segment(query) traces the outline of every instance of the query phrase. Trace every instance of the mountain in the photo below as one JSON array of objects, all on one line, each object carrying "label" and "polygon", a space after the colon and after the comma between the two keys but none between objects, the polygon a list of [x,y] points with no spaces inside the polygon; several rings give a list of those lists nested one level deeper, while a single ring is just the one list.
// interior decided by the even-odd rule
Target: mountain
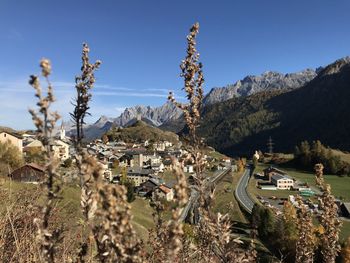
[{"label": "mountain", "polygon": [[238,97],[219,103],[206,106],[203,112],[200,133],[206,140],[209,145],[229,155],[251,154],[258,149],[265,151],[267,140],[271,136],[275,143],[275,151],[293,151],[295,145],[304,140],[312,141],[318,139],[323,143],[333,148],[350,151],[350,140],[348,134],[350,123],[348,119],[350,115],[350,108],[348,104],[350,97],[350,58],[346,57],[335,62],[320,70],[317,76],[301,88],[292,90],[278,89],[256,93],[247,97]]},{"label": "mountain", "polygon": [[106,134],[111,141],[116,141],[121,140],[127,142],[143,142],[147,140],[154,142],[161,140],[166,140],[174,143],[178,142],[178,136],[172,132],[164,131],[156,127],[150,125],[144,122],[145,121],[136,120],[133,124],[125,128],[120,128],[110,129]]},{"label": "mountain", "polygon": [[130,108],[126,108],[122,114],[118,117],[113,120],[116,125],[124,127],[125,125],[133,119],[137,118],[138,115],[144,119],[148,120],[155,126],[159,126],[166,122],[171,120],[178,119],[182,115],[182,111],[176,107],[176,106],[169,102],[168,102],[163,105],[159,107],[144,106],[138,105]]},{"label": "mountain", "polygon": [[317,73],[315,70],[310,69],[306,69],[306,70],[295,73],[284,74],[276,72],[271,71],[267,71],[262,74],[258,76],[248,76],[241,80],[240,80],[233,84],[225,87],[211,89],[209,93],[205,97],[203,101],[205,105],[207,105],[225,101],[235,97],[247,96],[263,91],[296,89],[304,85],[311,80],[316,77]]},{"label": "mountain", "polygon": [[[317,70],[307,69],[303,71],[295,73],[283,74],[276,72],[268,71],[258,76],[248,76],[234,84],[219,88],[213,88],[204,98],[204,106],[206,107],[216,103],[226,101],[233,98],[244,97],[263,91],[280,90],[286,91],[296,89],[302,86],[317,76]],[[103,133],[114,125],[120,127],[124,127],[129,126],[135,122],[140,116],[142,120],[150,125],[158,127],[164,130],[170,131],[178,133],[184,128],[184,122],[181,110],[171,103],[168,102],[161,106],[155,107],[138,105],[133,107],[126,108],[122,114],[116,118],[110,118],[103,116],[95,123],[91,125],[87,125],[85,129],[85,135],[88,140],[101,137]]]},{"label": "mountain", "polygon": [[[84,135],[85,139],[90,140],[94,139],[99,138],[113,126],[113,119],[109,118],[105,116],[101,116],[95,123],[86,125],[84,129]],[[65,121],[67,122],[63,122],[63,126],[66,131],[67,136],[74,136],[76,133],[75,127],[73,122],[71,121]],[[59,133],[60,127],[62,126],[57,126],[55,130],[55,133]]]}]

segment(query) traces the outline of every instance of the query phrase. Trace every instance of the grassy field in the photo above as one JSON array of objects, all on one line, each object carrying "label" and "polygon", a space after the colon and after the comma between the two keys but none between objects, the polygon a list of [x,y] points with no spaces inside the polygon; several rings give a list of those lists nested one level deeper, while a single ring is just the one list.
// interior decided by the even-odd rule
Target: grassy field
[{"label": "grassy field", "polygon": [[140,235],[143,240],[147,240],[148,236],[148,229],[153,228],[154,226],[153,217],[152,215],[153,209],[151,208],[148,200],[137,197],[131,204],[131,212],[133,216],[132,223],[135,228],[135,231]]},{"label": "grassy field", "polygon": [[[66,185],[62,188],[61,199],[57,205],[59,212],[64,224],[71,230],[77,229],[78,222],[82,216],[80,206],[80,189],[78,186],[70,185]],[[147,239],[148,235],[148,229],[154,226],[152,214],[152,209],[149,204],[149,200],[142,199],[137,197],[134,202],[131,203],[132,223],[135,227],[135,231],[144,239]],[[27,190],[34,194],[35,193],[43,190],[37,185],[29,184],[6,180],[5,178],[0,181],[0,190],[6,197],[6,202],[1,202],[0,207],[0,216],[16,201],[19,193]],[[42,205],[42,200],[40,197],[38,205]]]},{"label": "grassy field", "polygon": [[[334,175],[324,175],[326,183],[331,184],[332,193],[335,197],[348,202],[350,201],[350,177],[341,177]],[[289,176],[297,180],[307,183],[312,187],[316,187],[315,178],[314,174],[306,171],[302,171],[291,168],[287,168],[283,167],[282,170],[288,173]],[[259,194],[265,196],[274,195],[278,197],[286,197],[290,194],[296,193],[295,192],[282,190],[271,191],[256,189],[254,189],[255,182],[256,182],[254,178],[252,178],[249,189],[252,193]],[[256,172],[262,173],[262,170],[266,168],[269,165],[259,164],[255,171]]]},{"label": "grassy field", "polygon": [[[349,203],[350,199],[350,177],[341,177],[333,175],[325,175],[325,181],[330,184],[332,188],[332,192],[336,198],[341,198]],[[296,194],[296,191],[280,190],[272,190],[270,191],[266,190],[262,190],[255,187],[256,180],[253,178],[251,178],[248,188],[249,192],[254,195],[260,195],[266,197],[276,196],[277,198],[286,197],[291,194]],[[315,175],[309,172],[297,170],[292,168],[282,168],[283,171],[287,172],[289,176],[293,178],[303,182],[307,182],[311,186],[316,187],[315,179]],[[350,234],[350,221],[343,221],[343,225],[341,230],[340,237],[341,240],[345,240]],[[262,170],[266,168],[269,165],[259,164],[255,171],[256,172],[262,173]]]},{"label": "grassy field", "polygon": [[340,236],[340,241],[346,241],[347,238],[350,237],[350,221],[342,221],[343,224],[341,229]]},{"label": "grassy field", "polygon": [[222,214],[228,213],[232,221],[244,223],[248,223],[240,208],[234,196],[234,191],[236,187],[238,181],[241,174],[235,173],[233,175],[231,174],[226,175],[218,184],[216,187],[215,192],[213,204],[213,210],[215,213],[219,212]]},{"label": "grassy field", "polygon": [[[251,242],[250,234],[250,224],[241,210],[234,196],[234,191],[240,178],[242,175],[242,173],[233,173],[233,177],[231,173],[227,175],[216,185],[215,194],[213,200],[213,212],[219,212],[223,214],[229,213],[228,214],[233,223],[232,228],[233,232],[237,235],[239,235],[240,239],[246,243]],[[276,259],[266,247],[260,241],[255,239],[254,241],[258,254],[259,260],[266,260],[262,262],[275,262]]]}]

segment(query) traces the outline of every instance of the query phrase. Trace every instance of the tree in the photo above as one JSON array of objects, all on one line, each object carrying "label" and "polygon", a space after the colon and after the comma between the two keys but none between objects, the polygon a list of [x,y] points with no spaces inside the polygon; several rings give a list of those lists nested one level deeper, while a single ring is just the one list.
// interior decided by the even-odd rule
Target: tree
[{"label": "tree", "polygon": [[21,153],[18,148],[14,146],[9,142],[4,142],[6,143],[0,143],[0,174],[3,175],[7,175],[12,171],[17,168],[23,165],[24,161]]},{"label": "tree", "polygon": [[121,171],[120,182],[121,185],[125,185],[128,179],[127,178],[127,172],[126,167],[122,167]]},{"label": "tree", "polygon": [[119,160],[114,160],[112,164],[112,168],[114,168],[115,169],[119,167]]},{"label": "tree", "polygon": [[278,242],[282,252],[286,257],[288,259],[293,263],[295,259],[295,253],[296,243],[298,238],[297,219],[297,215],[295,207],[289,202],[285,202],[283,209],[283,216],[281,222],[282,227],[280,232],[275,234],[276,238],[276,242]]},{"label": "tree", "polygon": [[102,137],[102,140],[104,144],[107,144],[109,141],[109,139],[107,135],[105,133]]},{"label": "tree", "polygon": [[42,149],[37,148],[27,149],[25,156],[25,160],[27,163],[31,163],[44,164],[45,162],[45,156],[43,151],[42,150]]},{"label": "tree", "polygon": [[125,184],[123,185],[126,187],[127,191],[127,201],[130,203],[134,201],[135,199],[135,185],[133,181],[131,180],[126,180]]},{"label": "tree", "polygon": [[258,228],[259,234],[261,238],[265,240],[269,240],[272,235],[274,228],[275,218],[273,213],[271,209],[267,208],[262,208],[264,209],[260,211],[261,223],[260,228]]},{"label": "tree", "polygon": [[258,229],[260,227],[261,221],[261,210],[263,209],[261,205],[255,204],[254,205],[252,211],[252,218],[251,222],[252,226],[254,229]]},{"label": "tree", "polygon": [[63,162],[63,166],[66,168],[70,168],[72,164],[72,160],[73,159],[69,158],[67,159]]}]

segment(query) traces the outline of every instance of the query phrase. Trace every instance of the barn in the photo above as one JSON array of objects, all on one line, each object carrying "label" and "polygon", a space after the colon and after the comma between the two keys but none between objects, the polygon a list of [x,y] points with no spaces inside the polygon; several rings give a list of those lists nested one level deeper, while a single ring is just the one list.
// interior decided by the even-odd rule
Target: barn
[{"label": "barn", "polygon": [[45,173],[44,168],[43,168],[36,164],[32,163],[28,164],[26,164],[23,166],[15,170],[10,174],[9,175],[13,180],[18,181],[32,183],[41,182],[45,180]]}]

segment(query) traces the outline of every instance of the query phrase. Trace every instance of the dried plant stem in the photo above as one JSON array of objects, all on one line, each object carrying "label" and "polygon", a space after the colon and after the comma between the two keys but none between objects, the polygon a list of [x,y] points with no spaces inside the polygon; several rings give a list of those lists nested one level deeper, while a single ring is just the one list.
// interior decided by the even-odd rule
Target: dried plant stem
[{"label": "dried plant stem", "polygon": [[341,249],[339,242],[339,235],[341,226],[341,222],[338,218],[338,207],[336,203],[333,195],[331,195],[331,189],[330,185],[324,182],[323,173],[323,168],[324,168],[322,164],[315,164],[316,178],[316,182],[322,191],[322,195],[319,199],[319,206],[322,210],[320,217],[320,223],[323,227],[324,231],[321,236],[321,253],[323,257],[323,262],[328,263],[334,263],[337,256]]},{"label": "dried plant stem", "polygon": [[180,66],[182,71],[181,75],[184,79],[184,89],[187,94],[188,104],[183,104],[176,102],[172,93],[170,91],[168,99],[183,111],[187,129],[188,129],[187,146],[189,154],[182,163],[189,162],[195,164],[195,173],[193,176],[195,183],[193,187],[199,192],[199,212],[201,216],[199,226],[195,227],[198,239],[197,248],[199,260],[212,261],[220,259],[224,262],[229,259],[239,258],[243,262],[251,262],[255,261],[255,256],[254,252],[245,255],[237,247],[233,247],[232,251],[228,252],[228,244],[232,245],[230,237],[230,225],[227,220],[227,216],[216,215],[218,217],[212,216],[210,204],[214,193],[211,185],[206,183],[203,176],[206,162],[204,155],[201,149],[204,145],[202,139],[197,136],[197,127],[199,126],[203,95],[203,89],[204,79],[202,69],[202,65],[199,61],[199,54],[196,49],[196,37],[199,31],[199,24],[197,23],[191,27],[189,35],[187,37],[187,54]]},{"label": "dried plant stem", "polygon": [[36,91],[35,95],[39,100],[37,104],[39,108],[39,111],[29,110],[37,130],[38,136],[45,149],[45,154],[46,164],[45,168],[46,176],[46,200],[45,205],[42,210],[42,219],[37,218],[35,221],[38,227],[38,238],[41,246],[40,249],[43,262],[54,262],[55,248],[55,244],[59,240],[60,230],[57,229],[51,232],[49,229],[49,219],[51,215],[54,200],[57,199],[57,195],[60,190],[59,184],[54,184],[58,177],[56,170],[58,162],[54,157],[54,154],[50,147],[52,139],[51,134],[55,125],[55,124],[60,117],[57,112],[50,112],[49,107],[55,100],[53,93],[53,89],[48,77],[51,72],[51,66],[50,61],[46,59],[42,59],[40,65],[42,69],[42,76],[45,78],[48,85],[46,97],[42,93],[42,89],[37,76],[31,75],[29,83]]},{"label": "dried plant stem", "polygon": [[299,207],[297,211],[297,219],[298,239],[296,245],[296,258],[295,263],[312,263],[314,254],[315,246],[313,230],[313,226],[312,217],[311,213],[307,211],[306,207],[302,200],[298,195],[297,200]]}]

